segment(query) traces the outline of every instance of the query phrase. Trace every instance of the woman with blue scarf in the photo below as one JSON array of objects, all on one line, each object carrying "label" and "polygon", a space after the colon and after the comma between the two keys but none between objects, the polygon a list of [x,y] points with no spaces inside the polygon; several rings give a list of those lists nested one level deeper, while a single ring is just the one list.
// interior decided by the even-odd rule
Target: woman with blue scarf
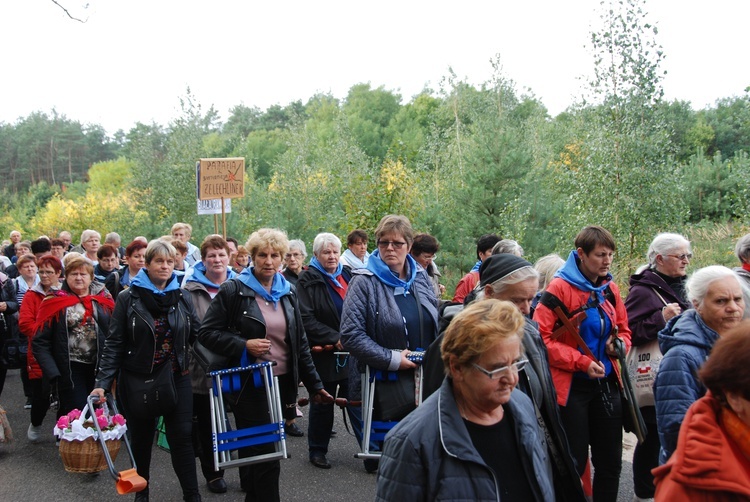
[{"label": "woman with blue scarf", "polygon": [[[226,240],[217,234],[206,237],[200,247],[201,261],[192,266],[192,273],[186,280],[183,288],[191,298],[199,320],[203,319],[213,298],[217,295],[222,283],[237,276],[229,267],[231,249]],[[225,493],[227,489],[223,469],[214,471],[211,417],[209,392],[212,382],[195,357],[190,360],[190,370],[193,393],[193,411],[195,419],[196,434],[201,446],[198,453],[202,472],[209,490],[214,493]]]},{"label": "woman with blue scarf", "polygon": [[[301,273],[297,284],[302,318],[307,336],[311,347],[313,360],[326,390],[332,395],[344,398],[348,397],[348,376],[346,356],[335,354],[343,350],[340,338],[340,323],[342,310],[352,272],[350,266],[340,264],[341,240],[332,233],[319,233],[313,243],[313,257],[307,270]],[[316,467],[327,469],[331,466],[326,457],[334,421],[334,404],[319,404],[313,403],[310,408],[308,432],[309,461]]]},{"label": "woman with blue scarf", "polygon": [[[130,287],[119,294],[109,327],[109,334],[105,342],[94,390],[90,393],[104,400],[106,390],[111,389],[114,379],[118,377],[118,396],[127,418],[133,453],[139,475],[149,481],[151,454],[158,416],[146,417],[134,416],[138,402],[128,402],[127,390],[122,388],[125,374],[154,375],[167,364],[171,369],[177,395],[177,403],[171,411],[163,415],[173,469],[178,477],[185,501],[200,501],[192,439],[192,392],[189,371],[189,349],[197,333],[199,322],[189,295],[183,294],[174,272],[176,250],[170,243],[154,239],[148,244],[145,254],[145,265],[130,282]],[[149,501],[149,487],[136,494],[135,501]]]},{"label": "woman with blue scarf", "polygon": [[[534,313],[534,320],[539,323],[539,330],[548,349],[548,357],[562,420],[579,475],[583,475],[588,462],[589,445],[595,474],[593,485],[593,499],[599,501],[617,501],[622,453],[622,411],[619,374],[613,343],[614,336],[621,338],[629,350],[631,337],[626,311],[618,288],[609,272],[616,247],[613,236],[605,229],[598,226],[590,226],[583,229],[575,239],[575,248],[550,283]],[[568,319],[574,317],[580,339],[596,359],[585,354],[577,337],[563,329],[552,335],[561,327],[561,321],[554,310],[557,306]]]},{"label": "woman with blue scarf", "polygon": [[[344,301],[341,324],[341,340],[345,349],[350,352],[350,362],[349,389],[352,400],[359,400],[361,393],[361,375],[367,365],[375,370],[404,371],[403,378],[413,378],[414,363],[407,358],[409,353],[418,349],[426,349],[437,336],[437,302],[432,285],[426,273],[409,253],[413,242],[414,233],[410,221],[403,215],[387,215],[380,220],[375,232],[377,249],[370,256],[366,268],[355,270]],[[365,460],[365,469],[371,472],[377,468],[376,462]]]},{"label": "woman with blue scarf", "polygon": [[[249,362],[275,361],[274,374],[279,380],[285,418],[296,417],[296,403],[297,385],[301,380],[307,388],[313,402],[332,401],[332,397],[325,391],[313,364],[301,317],[296,291],[278,271],[290,244],[286,236],[281,230],[265,228],[252,233],[246,245],[251,255],[253,266],[246,269],[234,279],[226,281],[212,301],[204,318],[199,335],[200,342],[212,352],[230,357],[230,366],[238,366],[243,354],[247,354]],[[232,407],[238,430],[267,423],[270,420],[265,389],[243,385],[239,393],[227,395],[224,400]],[[279,486],[280,464],[278,460],[248,465],[241,474],[243,487],[246,491],[245,501],[279,501]],[[274,451],[272,443],[239,449],[240,457],[254,456]]]}]

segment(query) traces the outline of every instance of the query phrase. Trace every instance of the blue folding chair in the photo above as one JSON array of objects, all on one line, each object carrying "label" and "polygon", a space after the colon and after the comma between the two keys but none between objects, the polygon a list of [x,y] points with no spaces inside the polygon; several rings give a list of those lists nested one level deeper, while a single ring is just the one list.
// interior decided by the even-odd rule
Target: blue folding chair
[{"label": "blue folding chair", "polygon": [[[246,353],[244,353],[239,367],[210,372],[209,375],[212,379],[212,389],[210,402],[214,464],[215,470],[287,458],[284,425],[278,381],[273,375],[272,368],[276,362],[266,362],[248,365]],[[229,430],[225,418],[224,393],[237,393],[241,390],[242,376],[247,372],[251,373],[245,384],[265,389],[270,417],[270,423],[236,430]],[[247,457],[232,458],[232,453],[242,448],[274,442],[274,452]]]},{"label": "blue folding chair", "polygon": [[[374,401],[377,383],[398,378],[398,372],[393,372],[378,370],[373,370],[367,366],[361,380],[362,390],[362,426],[361,451],[354,456],[363,459],[377,459],[381,457],[382,444],[388,432],[400,422],[396,420],[373,420]],[[422,401],[422,386],[423,378],[421,364],[424,358],[425,352],[421,350],[409,353],[408,359],[418,364],[414,374],[415,382],[415,405],[419,406]]]}]

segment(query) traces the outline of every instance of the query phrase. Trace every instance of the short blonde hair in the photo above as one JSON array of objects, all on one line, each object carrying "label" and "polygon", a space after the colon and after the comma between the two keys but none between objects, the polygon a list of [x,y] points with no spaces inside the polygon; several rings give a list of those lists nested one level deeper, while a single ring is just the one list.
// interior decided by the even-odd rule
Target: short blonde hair
[{"label": "short blonde hair", "polygon": [[282,230],[270,228],[261,228],[250,235],[245,245],[249,252],[251,259],[255,261],[256,254],[262,249],[269,247],[275,251],[279,252],[283,257],[289,249],[289,241],[286,234]]},{"label": "short blonde hair", "polygon": [[192,234],[192,226],[187,223],[179,222],[174,224],[171,228],[170,233],[171,234],[173,235],[176,230],[185,230],[188,238],[190,238]]},{"label": "short blonde hair", "polygon": [[414,237],[414,232],[410,221],[406,216],[400,215],[385,215],[380,221],[375,231],[376,243],[380,240],[383,235],[391,233],[398,233],[403,237],[409,247],[413,243]]},{"label": "short blonde hair", "polygon": [[477,360],[494,345],[513,336],[518,336],[520,341],[523,336],[524,317],[516,306],[511,302],[492,299],[486,299],[469,305],[453,319],[445,333],[441,346],[442,358],[446,375],[450,375],[450,358],[454,357],[458,366],[467,367]]}]

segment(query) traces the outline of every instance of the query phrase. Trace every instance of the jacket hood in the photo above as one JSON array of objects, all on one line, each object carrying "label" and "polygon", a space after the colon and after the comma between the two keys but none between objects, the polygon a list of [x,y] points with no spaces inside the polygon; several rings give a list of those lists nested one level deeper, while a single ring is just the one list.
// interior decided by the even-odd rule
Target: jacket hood
[{"label": "jacket hood", "polygon": [[664,355],[673,347],[683,344],[687,344],[695,346],[705,350],[710,351],[719,336],[717,332],[707,326],[700,316],[695,310],[691,309],[669,320],[665,328],[658,333],[659,346]]},{"label": "jacket hood", "polygon": [[583,275],[578,266],[579,259],[576,250],[572,250],[569,255],[564,265],[555,273],[554,277],[559,277],[582,291],[595,291],[600,298],[600,302],[603,302],[603,291],[612,280],[612,276],[609,272],[599,286],[594,285],[590,280]]},{"label": "jacket hood", "polygon": [[660,276],[650,269],[647,269],[642,272],[631,275],[629,282],[631,288],[637,285],[647,287],[656,287],[663,288],[668,285],[666,283]]}]

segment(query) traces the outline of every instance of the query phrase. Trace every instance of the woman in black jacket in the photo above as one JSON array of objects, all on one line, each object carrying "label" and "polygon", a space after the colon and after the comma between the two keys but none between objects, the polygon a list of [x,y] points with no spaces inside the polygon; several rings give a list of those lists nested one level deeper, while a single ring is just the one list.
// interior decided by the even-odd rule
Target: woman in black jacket
[{"label": "woman in black jacket", "polygon": [[[230,357],[230,366],[238,366],[243,353],[247,352],[249,363],[275,361],[274,375],[278,377],[285,418],[295,415],[297,385],[301,380],[308,389],[313,402],[332,401],[332,397],[324,389],[313,363],[301,318],[295,289],[278,271],[288,247],[288,238],[280,230],[264,228],[252,233],[246,245],[252,258],[253,266],[244,270],[238,277],[222,284],[218,294],[212,301],[202,323],[198,339],[208,350]],[[274,502],[279,500],[279,485],[280,463],[276,460],[248,465],[241,473],[243,487],[246,491],[246,501]],[[264,389],[243,383],[240,393],[228,395],[225,399],[233,409],[238,430],[269,423],[269,413]],[[239,449],[240,457],[246,457],[273,452],[272,443]]]},{"label": "woman in black jacket", "polygon": [[[146,267],[140,270],[127,289],[119,294],[102,355],[95,387],[91,394],[103,400],[105,389],[110,389],[114,378],[118,378],[118,397],[121,401],[126,415],[138,474],[148,481],[152,446],[158,416],[137,419],[138,403],[128,401],[127,388],[123,388],[126,374],[145,375],[156,374],[163,365],[170,365],[178,399],[173,409],[163,414],[173,468],[179,480],[185,501],[200,501],[192,439],[192,389],[188,370],[190,346],[198,330],[199,322],[190,298],[181,291],[174,270],[176,251],[172,245],[159,239],[149,242],[145,255]],[[135,501],[148,501],[148,488],[136,494]]]},{"label": "woman in black jacket", "polygon": [[[316,236],[313,245],[313,257],[308,268],[300,274],[297,285],[303,324],[311,347],[313,360],[327,392],[333,396],[348,397],[348,380],[347,361],[345,356],[335,355],[336,351],[344,351],[340,339],[340,320],[344,299],[351,276],[351,267],[341,265],[339,261],[341,249],[341,240],[332,233],[321,233]],[[317,467],[327,469],[331,467],[326,457],[334,420],[334,408],[332,403],[322,404],[312,403],[310,408],[308,432],[309,461]]]},{"label": "woman in black jacket", "polygon": [[47,297],[40,304],[36,321],[36,334],[32,341],[33,354],[52,388],[57,388],[59,395],[58,417],[69,412],[74,408],[81,409],[85,406],[89,390],[94,386],[97,364],[100,360],[114,302],[104,286],[94,280],[94,265],[82,255],[68,259],[65,271],[65,281],[60,289],[50,291]]}]

